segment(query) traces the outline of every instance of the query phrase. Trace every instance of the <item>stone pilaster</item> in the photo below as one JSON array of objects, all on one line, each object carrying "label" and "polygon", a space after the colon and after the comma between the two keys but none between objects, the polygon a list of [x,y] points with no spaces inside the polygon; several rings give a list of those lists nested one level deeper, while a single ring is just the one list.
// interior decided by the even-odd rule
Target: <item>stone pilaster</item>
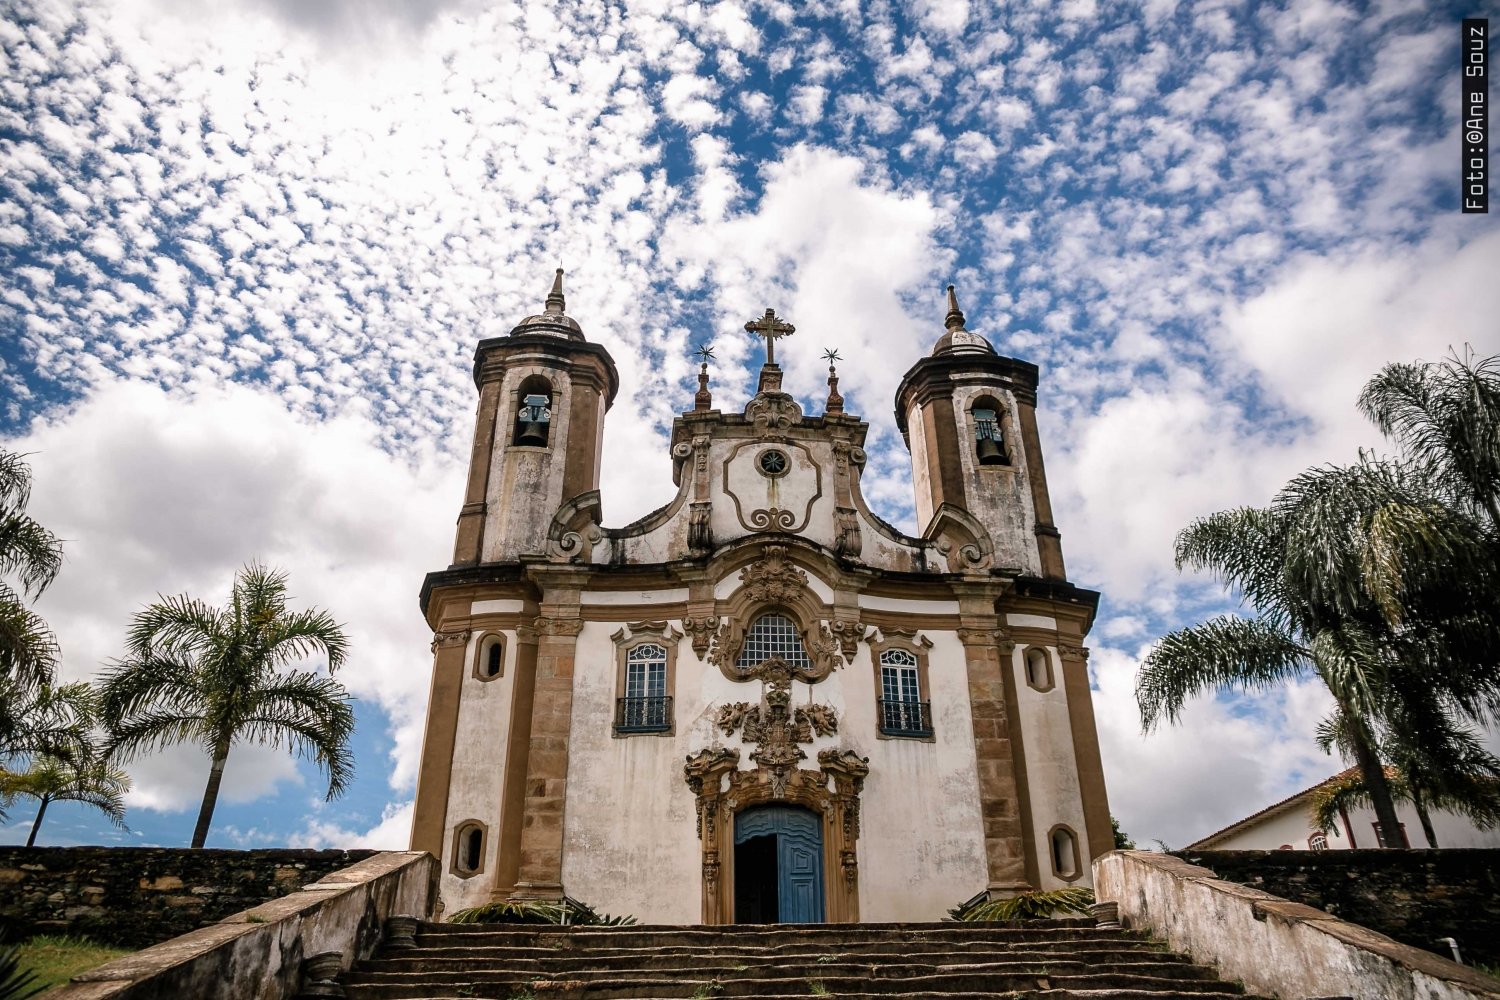
[{"label": "stone pilaster", "polygon": [[541,581],[544,593],[540,615],[533,623],[537,638],[534,697],[527,765],[518,875],[511,899],[557,899],[565,895],[561,878],[576,642],[584,624],[579,616],[579,581],[561,573]]},{"label": "stone pilaster", "polygon": [[444,836],[465,657],[470,631],[467,627],[447,627],[434,634],[432,645],[434,663],[422,757],[418,777],[411,845],[412,851],[427,851],[442,861],[444,850]]},{"label": "stone pilaster", "polygon": [[989,588],[975,587],[959,594],[962,617],[958,635],[964,649],[970,699],[976,766],[990,892],[1010,894],[1035,887],[1034,848],[1028,848],[1029,837],[1024,782],[1024,758],[1018,745],[1020,733],[1013,723],[1014,699],[1002,649],[1009,644],[996,615],[987,611],[993,607],[994,595],[988,593]]},{"label": "stone pilaster", "polygon": [[481,557],[489,472],[491,467],[500,388],[499,380],[488,380],[481,386],[465,501],[458,518],[453,563],[456,567],[477,564]]},{"label": "stone pilaster", "polygon": [[1062,680],[1067,700],[1074,754],[1086,827],[1087,849],[1085,864],[1115,848],[1087,667],[1088,650],[1080,644],[1082,638],[1060,637],[1058,646],[1062,667]]}]

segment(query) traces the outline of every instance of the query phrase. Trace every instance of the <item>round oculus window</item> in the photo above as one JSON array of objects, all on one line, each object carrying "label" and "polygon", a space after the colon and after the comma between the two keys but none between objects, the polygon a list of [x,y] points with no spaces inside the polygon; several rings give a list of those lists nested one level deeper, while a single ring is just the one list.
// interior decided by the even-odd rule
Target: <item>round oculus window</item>
[{"label": "round oculus window", "polygon": [[790,463],[786,453],[776,449],[769,449],[760,453],[757,460],[758,468],[762,474],[773,477],[783,475],[788,471]]}]

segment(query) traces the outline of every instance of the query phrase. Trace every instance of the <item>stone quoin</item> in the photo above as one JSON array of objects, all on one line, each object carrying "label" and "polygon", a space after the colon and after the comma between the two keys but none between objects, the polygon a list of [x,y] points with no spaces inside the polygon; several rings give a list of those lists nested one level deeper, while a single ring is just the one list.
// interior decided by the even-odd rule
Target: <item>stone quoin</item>
[{"label": "stone quoin", "polygon": [[560,269],[542,312],[476,347],[478,403],[473,451],[451,567],[427,575],[420,603],[434,634],[431,694],[411,845],[441,859],[441,895],[447,911],[494,901],[571,897],[652,923],[930,921],[979,891],[995,895],[1090,883],[1090,861],[1113,846],[1083,645],[1099,596],[1069,584],[1052,516],[1035,414],[1039,370],[968,331],[951,285],[944,329],[899,382],[896,422],[911,452],[918,536],[907,536],[872,513],[861,493],[867,423],[845,412],[831,350],[828,402],[814,415],[783,389],[775,341],[800,334],[770,308],[745,328],[766,341],[756,392],[740,413],[714,409],[706,349],[691,407],[674,420],[670,448],[677,494],[668,505],[625,527],[605,527],[599,485],[604,423],[619,386],[614,361],[567,313]]}]

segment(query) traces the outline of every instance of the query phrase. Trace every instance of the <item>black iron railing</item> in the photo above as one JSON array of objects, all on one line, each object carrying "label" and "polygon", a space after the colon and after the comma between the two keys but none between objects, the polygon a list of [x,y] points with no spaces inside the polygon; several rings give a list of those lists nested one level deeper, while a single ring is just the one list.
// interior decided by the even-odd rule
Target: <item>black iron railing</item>
[{"label": "black iron railing", "polygon": [[615,720],[615,731],[622,734],[670,731],[672,723],[672,699],[669,695],[656,697],[618,698]]},{"label": "black iron railing", "polygon": [[892,735],[930,737],[933,733],[930,702],[879,699],[878,704],[879,722],[881,734]]}]

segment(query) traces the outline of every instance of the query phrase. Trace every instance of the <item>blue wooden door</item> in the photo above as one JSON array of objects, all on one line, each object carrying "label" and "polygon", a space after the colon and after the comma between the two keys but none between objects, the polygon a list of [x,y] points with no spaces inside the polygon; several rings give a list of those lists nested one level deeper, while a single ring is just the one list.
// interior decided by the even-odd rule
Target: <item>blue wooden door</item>
[{"label": "blue wooden door", "polygon": [[822,826],[820,818],[809,810],[793,806],[765,806],[744,811],[735,817],[735,843],[739,844],[753,837],[775,836],[776,842],[778,921],[792,923],[815,923],[824,921]]}]

